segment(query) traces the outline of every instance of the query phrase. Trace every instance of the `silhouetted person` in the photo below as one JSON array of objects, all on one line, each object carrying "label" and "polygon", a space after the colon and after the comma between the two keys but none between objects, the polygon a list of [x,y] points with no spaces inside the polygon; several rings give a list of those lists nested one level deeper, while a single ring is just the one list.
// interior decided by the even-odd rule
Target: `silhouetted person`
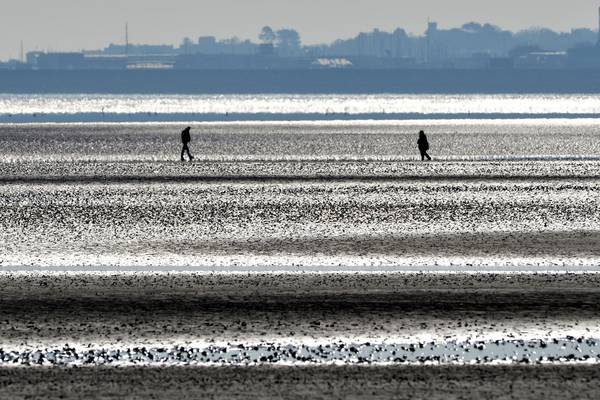
[{"label": "silhouetted person", "polygon": [[427,160],[431,160],[431,157],[426,153],[429,149],[429,144],[426,136],[423,130],[422,129],[419,133],[419,138],[417,142],[419,150],[421,154],[422,160],[423,162],[427,157]]},{"label": "silhouetted person", "polygon": [[188,127],[181,132],[181,138],[183,145],[181,152],[181,161],[185,161],[184,158],[184,154],[186,151],[190,161],[192,161],[194,157],[191,154],[188,146],[191,140],[190,129],[192,128]]}]

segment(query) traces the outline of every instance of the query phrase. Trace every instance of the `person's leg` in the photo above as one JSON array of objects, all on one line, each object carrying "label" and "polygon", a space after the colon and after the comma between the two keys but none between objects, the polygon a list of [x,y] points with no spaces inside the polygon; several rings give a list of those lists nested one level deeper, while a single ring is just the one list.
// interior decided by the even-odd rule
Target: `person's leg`
[{"label": "person's leg", "polygon": [[431,157],[429,156],[427,152],[426,152],[423,154],[427,157],[428,161],[431,161]]},{"label": "person's leg", "polygon": [[423,151],[419,152],[421,153],[421,158],[423,162],[425,158],[425,152]]},{"label": "person's leg", "polygon": [[186,143],[186,148],[187,154],[189,158],[190,161],[192,161],[194,157],[192,156],[188,145]]},{"label": "person's leg", "polygon": [[184,153],[186,149],[187,145],[185,144],[184,143],[181,151],[181,161],[184,161]]}]

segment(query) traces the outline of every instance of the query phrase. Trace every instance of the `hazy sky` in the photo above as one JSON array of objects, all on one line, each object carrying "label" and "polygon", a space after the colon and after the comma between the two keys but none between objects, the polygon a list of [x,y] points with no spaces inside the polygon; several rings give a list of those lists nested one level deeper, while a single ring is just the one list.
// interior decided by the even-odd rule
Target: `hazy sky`
[{"label": "hazy sky", "polygon": [[420,34],[424,31],[428,17],[445,27],[459,26],[468,21],[490,22],[507,29],[516,30],[536,26],[545,26],[562,31],[577,27],[597,28],[599,0],[356,0],[4,0],[0,10],[0,59],[19,56],[20,40],[24,41],[26,51],[37,49],[46,50],[78,50],[82,48],[101,48],[111,42],[124,42],[124,22],[129,21],[131,43],[161,43],[178,44],[185,35],[195,39],[202,35],[214,35],[220,38],[234,36],[256,39],[261,26],[270,25],[274,28],[291,27],[299,30],[304,43],[329,42],[340,37],[350,37],[361,31],[369,31],[376,27],[387,31],[401,26],[410,32]]}]

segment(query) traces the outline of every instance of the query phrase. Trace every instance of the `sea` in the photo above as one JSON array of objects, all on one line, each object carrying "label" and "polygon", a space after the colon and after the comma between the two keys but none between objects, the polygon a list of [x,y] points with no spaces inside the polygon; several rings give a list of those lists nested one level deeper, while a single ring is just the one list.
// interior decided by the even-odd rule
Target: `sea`
[{"label": "sea", "polygon": [[0,94],[0,123],[87,122],[171,122],[194,121],[200,122],[271,121],[331,121],[342,120],[365,121],[378,120],[382,121],[425,120],[555,119],[560,118],[573,119],[600,118],[600,98],[593,94],[500,94],[459,94],[455,95],[413,94],[368,94],[354,95],[337,94],[327,95],[294,94],[186,95],[165,95],[63,94],[59,95],[45,94]]}]

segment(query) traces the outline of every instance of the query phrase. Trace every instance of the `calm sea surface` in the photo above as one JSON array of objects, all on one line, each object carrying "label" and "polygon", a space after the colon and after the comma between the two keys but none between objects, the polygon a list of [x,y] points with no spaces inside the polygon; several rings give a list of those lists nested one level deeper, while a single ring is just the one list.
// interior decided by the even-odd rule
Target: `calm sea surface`
[{"label": "calm sea surface", "polygon": [[594,95],[193,95],[0,95],[0,122],[101,122],[184,121],[191,120],[198,121],[275,120],[398,119],[417,118],[454,119],[521,118],[600,117],[600,96]]}]

